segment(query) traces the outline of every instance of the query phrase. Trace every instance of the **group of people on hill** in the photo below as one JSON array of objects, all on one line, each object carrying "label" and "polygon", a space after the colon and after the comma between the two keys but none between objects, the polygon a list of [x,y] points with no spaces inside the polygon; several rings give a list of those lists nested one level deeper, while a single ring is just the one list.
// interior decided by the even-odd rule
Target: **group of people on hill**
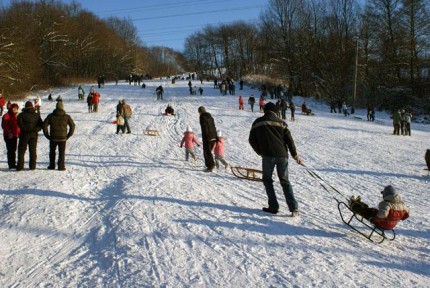
[{"label": "group of people on hill", "polygon": [[[92,86],[86,100],[87,101],[88,111],[90,113],[97,113],[100,101],[101,96],[99,92]],[[84,98],[84,94],[83,90],[81,86],[79,86],[78,91],[78,98],[82,100]],[[82,96],[81,96],[80,97],[81,93],[83,93]]]},{"label": "group of people on hill", "polygon": [[38,111],[32,101],[26,101],[24,107],[19,114],[19,107],[17,103],[12,103],[8,109],[7,113],[2,116],[2,126],[5,144],[6,144],[8,167],[17,171],[24,170],[25,154],[29,148],[29,170],[36,170],[37,154],[38,132],[43,129],[44,136],[49,140],[49,164],[48,169],[54,170],[56,166],[56,151],[58,146],[58,160],[57,164],[58,170],[65,171],[65,156],[66,142],[73,134],[75,129],[75,125],[71,117],[65,112],[63,101],[57,101],[55,110],[51,113],[42,121],[40,110]]},{"label": "group of people on hill", "polygon": [[[271,102],[261,103],[261,97],[260,102],[264,115],[256,119],[251,126],[248,141],[255,153],[262,157],[262,179],[268,199],[268,206],[261,209],[265,212],[277,214],[280,208],[274,188],[272,174],[276,169],[288,208],[294,218],[299,215],[299,208],[289,179],[288,166],[289,153],[298,165],[303,165],[303,160],[298,153],[292,135],[285,121],[285,112],[288,106],[285,99],[280,99],[276,104]],[[9,169],[22,170],[24,165],[24,155],[28,145],[30,152],[29,168],[33,171],[36,167],[36,152],[38,133],[42,129],[46,138],[50,140],[49,159],[48,169],[55,169],[56,149],[59,149],[58,170],[65,170],[65,154],[66,142],[74,133],[75,125],[72,119],[64,110],[63,100],[59,97],[54,111],[43,120],[31,101],[26,102],[22,112],[18,114],[19,106],[15,103],[11,104],[7,112],[2,118],[2,126],[6,144]],[[222,164],[226,170],[229,165],[224,157],[225,140],[220,130],[216,129],[215,120],[203,105],[198,108],[202,139],[201,145],[189,125],[186,130],[180,143],[180,148],[185,147],[185,160],[188,161],[190,156],[195,160],[197,159],[194,149],[194,145],[203,146],[203,154],[205,165],[205,172],[211,172]],[[393,229],[399,220],[406,220],[409,216],[409,211],[394,188],[389,185],[381,192],[384,201],[380,203],[378,209],[371,208],[358,197],[351,197],[349,204],[351,210],[367,219],[381,229]],[[124,99],[119,101],[116,108],[117,120],[117,134],[121,131],[131,133],[128,121],[132,114],[131,108]],[[394,135],[403,126],[397,122],[399,117],[405,121],[405,133],[410,133],[410,126],[406,125],[411,114],[403,110],[399,110],[397,115],[393,115]],[[244,98],[239,96],[239,109],[244,110]],[[252,94],[248,100],[252,111],[255,99]],[[174,115],[173,107],[169,104],[165,112]],[[93,107],[89,112],[97,112],[97,106]],[[96,93],[95,89],[91,89],[90,95]],[[18,145],[18,159],[16,162],[16,151]],[[294,109],[294,104],[290,101],[290,108]]]},{"label": "group of people on hill", "polygon": [[393,131],[393,135],[407,135],[411,136],[411,127],[412,115],[411,111],[403,109],[395,110],[392,116],[394,130]]},{"label": "group of people on hill", "polygon": [[[303,160],[298,153],[292,136],[287,124],[278,116],[278,107],[273,102],[269,102],[264,105],[264,115],[256,119],[252,125],[249,137],[249,143],[255,152],[262,157],[262,178],[268,199],[268,207],[262,207],[263,212],[277,214],[279,210],[279,205],[273,184],[272,174],[276,168],[288,207],[293,217],[299,215],[298,203],[295,198],[292,186],[288,176],[288,153],[293,157],[297,164],[302,165]],[[355,213],[362,216],[381,229],[393,229],[400,220],[406,220],[409,216],[409,210],[402,201],[400,195],[392,186],[388,184],[381,193],[384,201],[380,203],[378,208],[371,208],[358,197],[351,197],[349,204],[350,209]],[[198,109],[203,143],[203,153],[206,167],[205,172],[212,172],[215,167],[219,168],[219,160],[227,169],[228,165],[224,158],[224,140],[220,131],[216,129],[214,117],[201,105]],[[196,160],[193,145],[201,146],[189,125],[185,132],[180,145],[181,149],[185,144],[186,152],[185,158],[188,162],[189,154]],[[215,150],[215,160],[211,152]]]}]

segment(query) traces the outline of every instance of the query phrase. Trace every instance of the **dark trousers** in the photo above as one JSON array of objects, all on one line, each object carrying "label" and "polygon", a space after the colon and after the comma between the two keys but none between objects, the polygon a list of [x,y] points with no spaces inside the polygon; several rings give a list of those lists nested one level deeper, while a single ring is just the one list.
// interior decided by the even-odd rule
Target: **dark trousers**
[{"label": "dark trousers", "polygon": [[38,138],[37,136],[29,137],[26,135],[22,135],[22,133],[19,139],[18,150],[18,157],[17,170],[22,170],[24,166],[24,159],[25,153],[27,149],[27,145],[29,148],[29,168],[33,171],[36,167],[37,153],[37,142]]},{"label": "dark trousers", "polygon": [[212,169],[215,167],[215,163],[212,152],[212,149],[215,144],[215,142],[213,139],[212,141],[203,139],[203,151],[205,163],[205,165],[208,169]]},{"label": "dark trousers", "polygon": [[50,144],[49,160],[50,160],[49,168],[54,169],[55,169],[56,149],[58,145],[59,156],[58,159],[58,169],[61,170],[65,169],[65,157],[66,141],[52,141],[51,139]]},{"label": "dark trousers", "polygon": [[274,210],[278,210],[279,206],[275,192],[273,182],[272,176],[275,166],[285,198],[290,211],[290,212],[294,211],[298,209],[298,204],[295,198],[293,191],[292,186],[289,180],[288,173],[288,158],[284,157],[262,157],[263,179],[263,183],[265,187],[266,193],[268,197],[268,202],[269,208]]},{"label": "dark trousers", "polygon": [[16,154],[18,142],[18,138],[16,137],[11,138],[13,139],[4,139],[5,143],[6,143],[7,155],[8,164],[9,168],[15,168],[16,166]]},{"label": "dark trousers", "polygon": [[116,134],[119,134],[120,130],[124,135],[125,131],[125,126],[123,125],[117,125],[117,129]]},{"label": "dark trousers", "polygon": [[378,209],[374,208],[369,208],[367,204],[362,202],[358,202],[360,203],[353,203],[351,206],[351,210],[355,212],[357,214],[368,220],[376,216],[378,212]]}]

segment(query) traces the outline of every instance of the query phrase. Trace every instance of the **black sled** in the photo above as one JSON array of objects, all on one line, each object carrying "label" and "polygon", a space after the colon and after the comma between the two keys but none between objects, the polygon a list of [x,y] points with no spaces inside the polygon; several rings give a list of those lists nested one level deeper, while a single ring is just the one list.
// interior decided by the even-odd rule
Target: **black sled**
[{"label": "black sled", "polygon": [[[385,240],[393,241],[396,236],[394,229],[389,230],[385,230],[376,226],[375,226],[366,219],[361,216],[357,214],[351,209],[347,203],[337,200],[338,204],[338,208],[342,221],[351,228],[372,242],[380,244]],[[350,215],[346,215],[348,212]],[[360,227],[356,226],[359,225]]]}]

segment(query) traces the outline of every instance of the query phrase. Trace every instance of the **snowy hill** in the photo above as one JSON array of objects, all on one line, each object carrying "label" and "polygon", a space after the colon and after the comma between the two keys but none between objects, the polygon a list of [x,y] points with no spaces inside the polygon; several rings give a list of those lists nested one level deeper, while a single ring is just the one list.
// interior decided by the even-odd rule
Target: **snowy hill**
[{"label": "snowy hill", "polygon": [[[286,217],[289,213],[278,182],[275,186],[281,206],[279,215],[268,215],[260,210],[268,202],[262,183],[242,180],[221,168],[213,173],[203,173],[202,150],[198,148],[199,161],[185,163],[185,151],[178,147],[183,133],[189,124],[201,141],[198,107],[203,104],[213,116],[217,126],[226,138],[226,160],[232,165],[260,168],[261,160],[252,150],[247,140],[252,122],[262,113],[238,110],[238,95],[259,94],[247,87],[235,96],[221,97],[211,82],[203,83],[204,96],[188,96],[187,81],[154,80],[146,82],[146,89],[124,83],[107,85],[101,89],[101,103],[98,113],[88,113],[86,103],[78,101],[77,86],[52,91],[54,96],[62,95],[66,110],[76,122],[76,133],[67,143],[65,172],[48,170],[48,142],[40,132],[38,146],[38,162],[36,171],[28,171],[28,151],[24,171],[16,172],[7,169],[5,145],[1,145],[1,159],[0,287],[428,287],[430,270],[429,178],[424,170],[424,153],[429,147],[430,126],[412,124],[412,136],[392,136],[391,120],[380,112],[375,123],[331,113],[326,105],[308,101],[316,116],[302,116],[297,110],[295,122],[288,121],[299,152],[305,160],[305,165],[341,192],[342,196],[327,193],[303,168],[290,160],[290,176],[301,213],[299,218]],[[397,238],[394,242],[372,243],[341,222],[335,200],[358,195],[374,207],[381,199],[380,190],[389,183],[396,187],[411,210],[411,218],[396,226]],[[118,100],[124,99],[133,107],[133,116],[130,121],[132,134],[115,135],[116,126],[112,124]],[[43,95],[42,119],[55,108],[55,103],[46,101],[46,90]],[[153,91],[160,83],[165,89],[165,101],[157,101]],[[178,113],[174,118],[160,115],[169,102]],[[146,128],[161,130],[159,137],[142,135]],[[301,97],[294,97],[296,105],[303,103]],[[356,115],[365,118],[365,112],[358,110]]]}]

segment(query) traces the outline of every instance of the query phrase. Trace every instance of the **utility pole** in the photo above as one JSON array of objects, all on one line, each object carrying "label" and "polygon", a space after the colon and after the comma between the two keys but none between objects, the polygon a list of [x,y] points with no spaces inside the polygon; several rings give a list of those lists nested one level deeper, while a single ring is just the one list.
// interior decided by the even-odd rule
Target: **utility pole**
[{"label": "utility pole", "polygon": [[351,114],[354,114],[355,110],[355,105],[357,90],[357,86],[358,68],[358,60],[359,56],[358,37],[356,37],[356,51],[355,68],[354,84],[353,101],[353,102],[351,110]]}]

